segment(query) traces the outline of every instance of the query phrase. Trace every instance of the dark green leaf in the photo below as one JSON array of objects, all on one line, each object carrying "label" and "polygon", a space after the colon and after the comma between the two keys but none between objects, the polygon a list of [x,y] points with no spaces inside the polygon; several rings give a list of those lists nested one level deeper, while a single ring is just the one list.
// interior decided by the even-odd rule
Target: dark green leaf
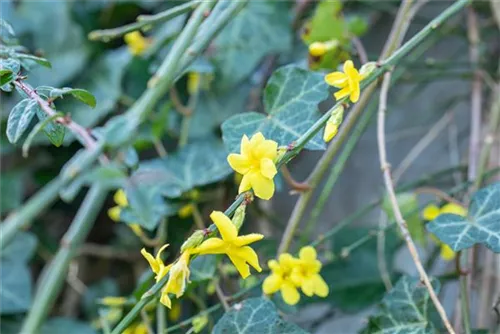
[{"label": "dark green leaf", "polygon": [[37,102],[33,100],[27,99],[23,99],[12,109],[9,115],[7,123],[7,129],[6,131],[8,140],[12,143],[16,143],[19,139],[24,133],[27,129],[32,119],[35,114],[37,107]]},{"label": "dark green leaf", "polygon": [[0,73],[0,86],[2,86],[6,85],[10,83],[14,80],[14,73],[9,70],[1,70]]},{"label": "dark green leaf", "polygon": [[494,183],[487,187],[481,189],[474,194],[470,203],[467,217],[463,217],[455,214],[443,214],[439,216],[431,222],[427,224],[427,229],[438,237],[443,242],[447,244],[456,252],[471,247],[475,244],[480,243],[489,248],[496,253],[500,253],[500,183]]},{"label": "dark green leaf", "polygon": [[131,178],[134,183],[151,186],[155,185],[159,187],[163,195],[168,197],[175,198],[196,187],[216,182],[224,178],[230,174],[231,170],[226,160],[227,154],[222,144],[217,140],[212,139],[190,144],[173,154],[164,159],[155,159],[141,163],[139,169]]},{"label": "dark green leaf", "polygon": [[31,278],[31,274],[25,263],[12,259],[5,260],[3,258],[0,262],[2,269],[0,272],[0,314],[9,314],[20,313],[28,310],[31,303],[31,291],[32,285]]},{"label": "dark green leaf", "polygon": [[[433,334],[438,332],[432,323],[429,314],[432,307],[429,300],[429,296],[427,288],[420,283],[420,279],[404,276],[388,294],[383,300],[379,311],[374,317],[370,318],[368,326],[363,333],[370,334]],[[434,280],[432,283],[435,291],[439,292],[439,282]]]},{"label": "dark green leaf", "polygon": [[13,240],[3,249],[0,255],[0,260],[9,260],[18,262],[25,263],[29,261],[33,255],[36,249],[37,245],[37,239],[34,234],[27,232],[18,232],[15,236]]},{"label": "dark green leaf", "polygon": [[36,113],[38,118],[40,122],[44,123],[46,124],[43,127],[43,131],[52,144],[57,147],[61,146],[64,140],[66,129],[63,125],[52,120],[45,123],[48,118],[48,115],[44,112],[37,106]]},{"label": "dark green leaf", "polygon": [[[48,126],[52,129],[53,127],[58,125],[62,127],[63,126],[53,121],[57,118],[65,115],[59,112],[51,116],[46,118],[42,121],[37,124],[31,131],[23,144],[22,149],[23,153],[23,157],[27,157],[30,146],[33,140],[38,133],[43,130]],[[64,136],[64,127],[62,130],[62,136],[59,141],[58,141],[53,144],[59,147],[62,143]],[[37,115],[40,114],[42,118],[46,114],[38,108]]]},{"label": "dark green leaf", "polygon": [[93,109],[96,105],[96,100],[94,96],[89,92],[87,90],[74,88],[65,87],[60,89],[55,88],[50,91],[50,96],[48,96],[52,98],[63,97],[63,95],[65,95],[69,94],[86,104],[92,107]]},{"label": "dark green leaf", "polygon": [[281,319],[273,303],[268,298],[251,298],[232,306],[217,323],[213,330],[212,334],[225,334],[229,333],[234,334],[305,334],[307,333],[295,324],[287,322]]},{"label": "dark green leaf", "polygon": [[216,52],[213,59],[222,77],[218,85],[224,89],[231,88],[248,76],[265,55],[289,50],[291,46],[292,36],[289,17],[286,2],[278,1],[251,1],[227,26],[214,41],[214,48]]},{"label": "dark green leaf", "polygon": [[199,281],[210,280],[214,278],[217,263],[217,259],[216,255],[210,254],[208,255],[202,255],[197,257],[191,261],[190,265],[190,269],[191,273],[190,280],[194,282]]},{"label": "dark green leaf", "polygon": [[[267,115],[254,112],[243,113],[233,116],[222,124],[223,138],[225,144],[231,152],[239,152],[241,138],[245,134],[249,137],[257,132],[262,132],[266,138],[277,141],[279,145],[285,146],[295,141],[312,126],[311,125],[322,115],[318,112],[318,104],[328,97],[328,89],[322,74],[308,71],[292,65],[283,67],[274,72],[266,86],[264,93],[264,104]],[[326,148],[320,132],[304,147],[314,150],[321,150]]]}]

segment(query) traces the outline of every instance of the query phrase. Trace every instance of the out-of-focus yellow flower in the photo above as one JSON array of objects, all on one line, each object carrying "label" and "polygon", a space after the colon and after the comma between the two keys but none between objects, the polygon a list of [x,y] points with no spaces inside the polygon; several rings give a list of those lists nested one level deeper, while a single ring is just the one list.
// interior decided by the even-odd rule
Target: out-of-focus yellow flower
[{"label": "out-of-focus yellow flower", "polygon": [[101,298],[99,301],[102,305],[113,307],[123,306],[127,301],[127,298],[123,297],[108,296],[108,297]]},{"label": "out-of-focus yellow flower", "polygon": [[277,155],[278,144],[272,140],[266,140],[262,133],[258,132],[250,139],[244,134],[241,143],[241,154],[230,154],[227,159],[231,167],[237,172],[243,175],[239,188],[239,194],[252,188],[257,197],[267,200],[273,196],[275,189],[273,178],[277,173],[275,162]]},{"label": "out-of-focus yellow flower", "polygon": [[328,286],[321,276],[319,274],[322,266],[321,262],[317,258],[317,254],[314,248],[310,246],[306,246],[301,249],[299,253],[299,260],[297,264],[293,269],[291,277],[295,284],[300,287],[305,295],[310,296],[316,295],[323,298],[327,296],[329,292]]},{"label": "out-of-focus yellow flower", "polygon": [[[422,212],[423,218],[428,221],[432,221],[442,214],[454,214],[462,216],[467,216],[467,210],[463,207],[454,203],[447,203],[441,208],[440,208],[433,204],[426,206]],[[431,233],[431,237],[440,247],[440,255],[442,259],[446,261],[450,261],[455,258],[456,254],[451,247],[446,244],[442,242],[436,237]]]},{"label": "out-of-focus yellow flower", "polygon": [[179,320],[182,312],[181,303],[179,302],[174,302],[169,313],[167,314],[168,318],[171,322],[175,322]]},{"label": "out-of-focus yellow flower", "polygon": [[[115,192],[113,197],[114,201],[118,205],[113,207],[108,210],[108,215],[113,221],[118,222],[120,221],[121,210],[129,205],[124,189],[120,189]],[[127,224],[134,233],[136,235],[140,237],[145,233],[143,231],[139,224]]]},{"label": "out-of-focus yellow flower", "polygon": [[241,276],[246,279],[250,274],[249,264],[260,273],[262,270],[256,252],[248,245],[265,237],[261,234],[250,234],[242,236],[238,236],[238,232],[236,227],[224,213],[219,211],[212,211],[210,217],[217,227],[222,238],[213,237],[207,240],[193,250],[193,253],[204,254],[226,254],[237,269]]},{"label": "out-of-focus yellow flower", "polygon": [[128,48],[131,54],[135,55],[139,55],[143,54],[150,44],[150,41],[146,38],[138,31],[134,31],[134,32],[127,33],[124,37],[125,42],[128,46]]},{"label": "out-of-focus yellow flower", "polygon": [[360,92],[360,81],[364,78],[359,73],[351,60],[347,60],[344,64],[343,68],[344,72],[334,72],[330,73],[325,76],[325,81],[330,85],[341,89],[334,94],[334,95],[337,100],[339,100],[347,96],[349,96],[351,102],[355,103],[359,100]]},{"label": "out-of-focus yellow flower", "polygon": [[166,292],[169,293],[175,294],[177,298],[181,297],[185,291],[186,285],[189,281],[190,272],[189,267],[190,255],[190,250],[186,250],[186,251],[182,253],[179,259],[173,265],[170,270],[170,276],[168,281],[165,287]]},{"label": "out-of-focus yellow flower", "polygon": [[308,48],[309,50],[309,54],[314,57],[320,57],[327,53],[328,51],[332,50],[338,46],[338,41],[336,40],[330,40],[332,41],[320,42],[314,42],[310,44]]},{"label": "out-of-focus yellow flower", "polygon": [[196,72],[190,72],[188,73],[187,82],[187,90],[190,95],[194,95],[195,94],[199,91],[200,87],[201,77],[200,73]]},{"label": "out-of-focus yellow flower", "polygon": [[124,330],[122,334],[148,334],[148,330],[147,326],[143,323],[136,323],[132,324]]},{"label": "out-of-focus yellow flower", "polygon": [[190,217],[193,213],[193,204],[189,203],[191,204],[187,204],[181,207],[178,212],[179,217],[184,219]]},{"label": "out-of-focus yellow flower", "polygon": [[276,293],[277,291],[281,291],[282,298],[288,305],[295,305],[301,299],[295,283],[291,278],[293,270],[297,264],[297,260],[292,255],[285,253],[280,255],[278,261],[274,260],[275,259],[268,261],[268,265],[272,272],[263,282],[263,292],[268,295]]},{"label": "out-of-focus yellow flower", "polygon": [[263,293],[270,294],[280,291],[284,301],[290,305],[294,305],[300,300],[299,287],[305,295],[310,296],[316,295],[323,298],[327,296],[329,292],[328,286],[319,273],[322,266],[321,262],[316,258],[317,256],[315,249],[308,245],[300,250],[298,259],[287,253],[281,254],[278,261],[274,260],[269,260],[268,265],[272,272],[263,282]]},{"label": "out-of-focus yellow flower", "polygon": [[[161,258],[161,254],[166,247],[168,247],[168,244],[166,244],[160,248],[155,258],[143,248],[141,251],[141,253],[145,258],[148,262],[152,270],[156,274],[155,278],[157,283],[158,282],[167,275],[169,271],[172,266],[172,264],[166,266]],[[165,288],[163,288],[160,299],[160,302],[169,308],[171,307],[171,301]]]},{"label": "out-of-focus yellow flower", "polygon": [[329,142],[337,134],[339,127],[341,124],[343,120],[344,108],[345,107],[341,105],[333,110],[330,117],[327,122],[325,127],[324,134],[323,138],[325,142]]}]

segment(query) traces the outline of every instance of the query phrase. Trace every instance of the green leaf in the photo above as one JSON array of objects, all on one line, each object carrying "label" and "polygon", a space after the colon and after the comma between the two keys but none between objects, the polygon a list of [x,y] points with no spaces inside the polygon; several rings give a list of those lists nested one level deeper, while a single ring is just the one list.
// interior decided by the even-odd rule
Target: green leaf
[{"label": "green leaf", "polygon": [[3,86],[8,84],[12,82],[15,78],[17,74],[20,70],[20,62],[14,59],[0,59],[0,86]]},{"label": "green leaf", "polygon": [[[223,139],[226,146],[230,152],[239,152],[241,138],[245,134],[249,137],[257,132],[262,132],[266,138],[277,141],[279,145],[285,146],[294,142],[311,127],[313,123],[321,117],[317,105],[328,97],[328,89],[322,74],[308,71],[291,65],[282,67],[273,73],[266,86],[264,93],[264,104],[267,115],[254,112],[243,113],[233,116],[222,124]],[[307,143],[305,147],[312,150],[323,150],[325,145],[320,132]]]},{"label": "green leaf", "polygon": [[25,175],[22,173],[16,171],[12,172],[6,172],[2,171],[0,175],[0,194],[8,194],[8,196],[0,196],[0,213],[3,214],[8,212],[19,207],[22,203],[23,195],[25,187],[24,183],[25,179]]},{"label": "green leaf", "polygon": [[210,139],[202,142],[195,142],[184,147],[175,153],[163,159],[155,159],[141,163],[138,171],[134,173],[130,180],[134,183],[149,186],[158,186],[164,196],[175,198],[196,187],[206,185],[221,180],[232,172],[227,162],[227,154],[222,144],[218,140]]},{"label": "green leaf", "polygon": [[48,96],[52,98],[63,97],[63,95],[65,95],[69,94],[86,104],[93,108],[95,108],[96,104],[96,100],[94,96],[88,91],[87,90],[74,88],[65,87],[60,89],[54,88],[50,91],[50,96]]},{"label": "green leaf", "polygon": [[[419,203],[416,194],[407,192],[409,193],[398,193],[396,197],[397,197],[397,202],[402,214],[405,219],[410,233],[413,238],[417,242],[422,245],[426,245],[426,235],[424,223],[420,217],[419,210]],[[395,221],[395,217],[393,211],[391,203],[388,197],[386,196],[382,204],[382,208],[386,213],[389,221]]]},{"label": "green leaf", "polygon": [[339,0],[335,0],[331,1],[321,1],[318,5],[311,19],[306,26],[305,32],[302,36],[305,42],[309,44],[313,42],[323,42],[335,39],[345,39],[348,33],[341,13],[342,7],[342,2]]},{"label": "green leaf", "polygon": [[[23,157],[28,157],[29,148],[33,140],[40,131],[45,130],[46,126],[52,125],[52,128],[56,125],[60,125],[62,127],[62,137],[60,137],[60,141],[54,143],[57,147],[61,145],[64,137],[64,128],[62,125],[54,122],[53,125],[52,123],[56,118],[63,117],[64,113],[59,112],[47,118],[37,124],[31,131],[22,146]],[[43,111],[38,108],[37,114],[46,115]]]},{"label": "green leaf", "polygon": [[7,128],[6,132],[8,140],[12,143],[16,143],[19,139],[24,133],[27,129],[32,119],[35,114],[37,107],[37,102],[33,100],[27,99],[23,99],[12,109],[9,115],[7,123]]},{"label": "green leaf", "polygon": [[194,282],[199,281],[210,280],[214,278],[217,262],[217,256],[212,254],[207,255],[202,255],[197,257],[191,261],[190,265],[190,269],[191,273],[190,280]]},{"label": "green leaf", "polygon": [[292,36],[287,2],[279,1],[251,1],[246,6],[228,25],[213,42],[215,53],[213,60],[222,78],[218,83],[219,88],[226,89],[230,88],[248,77],[264,56],[273,53],[283,52],[291,49]]},{"label": "green leaf", "polygon": [[66,129],[63,125],[52,120],[48,121],[46,120],[49,118],[47,114],[41,110],[41,108],[37,105],[36,112],[37,116],[40,122],[44,123],[43,131],[49,140],[54,146],[59,147],[61,146],[64,140]]},{"label": "green leaf", "polygon": [[28,268],[25,264],[14,259],[10,259],[6,260],[2,259],[0,263],[2,269],[0,272],[0,314],[9,314],[20,313],[28,310],[31,303],[31,288],[32,290],[31,274]]},{"label": "green leaf", "polygon": [[[430,310],[432,306],[429,301],[429,296],[427,288],[416,278],[403,276],[396,285],[384,298],[381,305],[380,310],[375,316],[370,318],[368,327],[362,332],[368,334],[433,334],[438,332],[430,320]],[[439,282],[433,279],[432,284],[435,291],[439,292]]]},{"label": "green leaf", "polygon": [[274,304],[268,298],[251,298],[237,304],[233,305],[231,309],[225,313],[223,317],[218,321],[213,330],[212,334],[224,334],[228,333],[235,334],[252,334],[256,333],[263,334],[306,334],[307,332],[303,330],[295,324],[287,322],[281,319]]},{"label": "green leaf", "polygon": [[443,214],[427,224],[428,231],[434,234],[443,242],[447,244],[456,252],[471,247],[475,244],[479,243],[484,245],[496,253],[500,253],[500,183],[494,183],[487,187],[481,189],[474,194],[470,203],[467,217],[463,217],[455,214]]},{"label": "green leaf", "polygon": [[15,236],[13,240],[3,249],[0,255],[0,260],[8,260],[15,261],[21,263],[27,263],[31,258],[33,256],[37,246],[37,239],[34,234],[27,232],[18,232]]},{"label": "green leaf", "polygon": [[[376,303],[384,296],[386,290],[380,275],[380,271],[378,266],[377,249],[377,242],[376,237],[373,237],[350,252],[348,256],[344,258],[338,257],[331,263],[324,266],[321,271],[321,275],[330,286],[330,292],[326,300],[342,310],[346,312],[356,312]],[[346,228],[339,232],[332,241],[332,251],[336,254],[341,254],[345,252],[345,248],[354,244],[374,231],[370,229],[358,227],[359,228]],[[395,231],[391,230],[386,232],[386,238],[385,253],[388,273],[393,281],[396,277],[392,266],[393,260],[393,255],[400,244],[400,240]],[[317,301],[325,299],[312,299],[313,302]]]},{"label": "green leaf", "polygon": [[[16,53],[16,57],[22,61],[27,60],[32,61],[38,64],[48,68],[52,68],[51,62],[42,57],[40,57],[28,54]],[[23,61],[23,66],[26,67],[26,65]]]}]

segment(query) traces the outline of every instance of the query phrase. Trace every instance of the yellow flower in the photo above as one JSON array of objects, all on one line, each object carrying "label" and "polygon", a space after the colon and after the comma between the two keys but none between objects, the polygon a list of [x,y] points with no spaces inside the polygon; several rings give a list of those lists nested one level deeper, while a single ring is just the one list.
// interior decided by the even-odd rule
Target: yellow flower
[{"label": "yellow flower", "polygon": [[[432,221],[442,214],[454,214],[462,216],[467,216],[467,210],[461,206],[453,203],[447,203],[441,208],[440,208],[433,204],[431,204],[425,207],[422,213],[423,218],[428,221]],[[446,261],[450,261],[455,258],[456,254],[451,247],[446,244],[442,242],[435,236],[431,234],[431,238],[440,246],[440,255],[442,259]]]},{"label": "yellow flower", "polygon": [[[161,258],[161,254],[166,247],[168,247],[168,244],[166,244],[160,248],[155,258],[143,248],[141,251],[141,253],[145,258],[148,262],[152,270],[156,274],[155,278],[157,283],[166,275],[167,275],[169,271],[173,264],[166,266]],[[165,288],[164,288],[161,295],[160,302],[169,308],[171,307],[171,301]]]},{"label": "yellow flower", "polygon": [[336,40],[330,40],[332,41],[322,42],[314,42],[309,45],[309,54],[314,57],[320,57],[324,55],[328,51],[332,50],[338,46],[338,41]]},{"label": "yellow flower", "polygon": [[190,72],[188,73],[187,84],[187,90],[190,95],[193,95],[197,93],[200,88],[201,77],[200,73],[196,72]]},{"label": "yellow flower", "polygon": [[122,189],[120,189],[116,191],[113,197],[114,200],[116,204],[117,204],[121,207],[127,207],[128,205],[128,201],[124,190]]},{"label": "yellow flower", "polygon": [[230,259],[242,277],[246,279],[250,274],[249,264],[260,273],[262,270],[259,264],[258,256],[252,248],[248,245],[265,237],[261,234],[250,234],[242,236],[238,236],[238,232],[236,227],[226,215],[219,211],[212,211],[210,217],[215,224],[222,238],[210,238],[197,247],[193,249],[192,253],[205,254],[226,254]]},{"label": "yellow flower", "polygon": [[181,207],[178,212],[179,217],[184,219],[191,216],[193,212],[193,206],[190,202],[190,204],[187,204]]},{"label": "yellow flower", "polygon": [[291,278],[297,286],[301,287],[302,290],[305,295],[310,296],[316,295],[323,298],[327,296],[329,292],[329,287],[319,274],[322,266],[321,262],[317,258],[317,254],[314,248],[310,246],[306,246],[301,249],[299,253],[299,259],[298,263],[294,268],[292,272]]},{"label": "yellow flower", "polygon": [[364,78],[359,73],[354,66],[353,62],[351,60],[347,60],[344,64],[343,68],[344,72],[334,72],[330,73],[325,76],[325,81],[330,85],[342,89],[337,92],[334,95],[337,100],[339,100],[349,95],[350,101],[354,103],[358,101],[360,94],[360,81]]},{"label": "yellow flower", "polygon": [[136,323],[131,325],[124,330],[122,334],[148,334],[148,330],[147,326],[143,323]]},{"label": "yellow flower", "polygon": [[186,282],[189,282],[190,271],[189,269],[190,251],[188,250],[181,254],[179,259],[170,269],[170,276],[168,281],[165,287],[166,292],[169,293],[175,294],[177,298],[181,297],[185,290],[186,286]]},{"label": "yellow flower", "polygon": [[109,296],[100,299],[100,302],[102,305],[115,307],[119,306],[123,306],[127,301],[127,298],[123,297],[119,297]]},{"label": "yellow flower", "polygon": [[134,32],[127,33],[124,37],[125,42],[128,46],[130,53],[134,55],[139,55],[143,54],[145,50],[149,47],[150,43],[150,41],[146,38],[138,31],[134,31]]},{"label": "yellow flower", "polygon": [[277,152],[278,144],[274,141],[270,140],[266,140],[262,133],[258,132],[249,140],[245,134],[241,142],[241,154],[230,154],[227,159],[231,167],[237,172],[243,175],[239,188],[239,194],[253,188],[256,197],[268,200],[273,196],[275,188],[273,179],[277,172],[275,164],[275,160],[277,156]]},{"label": "yellow flower", "polygon": [[[118,205],[113,207],[108,210],[108,215],[113,221],[118,222],[120,221],[121,210],[129,205],[124,189],[120,189],[115,192],[113,197],[114,201]],[[142,228],[137,224],[127,224],[136,236],[142,237],[143,233]]]},{"label": "yellow flower", "polygon": [[263,292],[266,294],[273,294],[280,290],[283,300],[290,305],[295,305],[300,299],[300,295],[294,282],[291,277],[293,271],[297,264],[297,260],[288,253],[284,253],[279,256],[279,260],[269,260],[268,265],[272,272],[263,282]]}]

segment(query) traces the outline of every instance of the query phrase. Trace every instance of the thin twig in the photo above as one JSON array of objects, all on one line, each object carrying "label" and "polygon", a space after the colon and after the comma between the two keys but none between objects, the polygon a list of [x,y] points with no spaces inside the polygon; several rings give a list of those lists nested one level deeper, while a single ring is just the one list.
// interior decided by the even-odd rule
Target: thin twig
[{"label": "thin twig", "polygon": [[299,182],[294,179],[289,170],[287,166],[282,166],[281,168],[281,172],[283,177],[285,181],[292,189],[292,191],[300,192],[309,190],[312,188],[306,183],[308,182]]},{"label": "thin twig", "polygon": [[387,156],[385,144],[385,117],[387,106],[387,97],[390,84],[391,73],[387,72],[384,76],[380,96],[378,115],[377,138],[381,168],[383,172],[384,181],[393,212],[403,237],[404,238],[420,276],[421,281],[424,283],[435,306],[443,322],[449,333],[456,334],[447,317],[446,313],[437,296],[434,290],[427,274],[421,262],[415,245],[408,230],[407,225],[403,217],[397,201],[394,187],[390,173],[390,166],[387,160]]},{"label": "thin twig", "polygon": [[445,192],[439,189],[432,187],[420,187],[414,190],[415,193],[424,193],[431,194],[435,196],[440,199],[450,203],[453,203],[461,207],[465,208],[465,205],[461,202],[450,196]]},{"label": "thin twig", "polygon": [[362,64],[364,64],[368,62],[368,58],[367,53],[362,42],[361,41],[357,36],[353,36],[352,35],[351,40],[355,48],[358,55],[359,59]]},{"label": "thin twig", "polygon": [[220,282],[218,281],[216,282],[215,283],[215,290],[218,297],[223,307],[226,312],[229,311],[230,307],[227,301],[227,298],[224,293],[220,285]]}]

